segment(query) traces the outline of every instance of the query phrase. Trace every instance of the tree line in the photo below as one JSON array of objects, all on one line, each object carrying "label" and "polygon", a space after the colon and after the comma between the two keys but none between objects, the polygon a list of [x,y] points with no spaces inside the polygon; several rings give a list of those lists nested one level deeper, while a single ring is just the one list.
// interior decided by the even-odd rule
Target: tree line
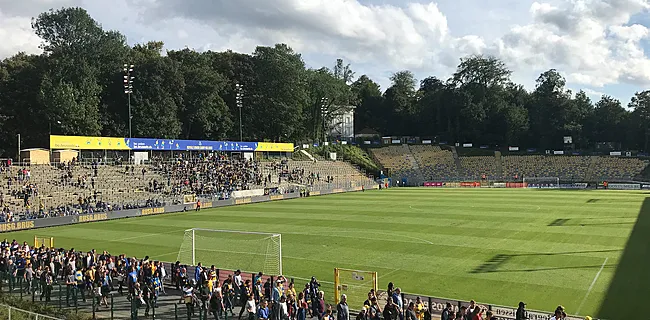
[{"label": "tree line", "polygon": [[590,148],[601,141],[619,143],[626,149],[647,150],[650,119],[650,90],[636,93],[626,108],[616,99],[605,95],[594,104],[582,90],[574,94],[565,87],[565,79],[554,69],[539,75],[535,89],[531,93],[510,80],[511,71],[499,59],[477,55],[463,58],[452,77],[444,80],[431,76],[418,82],[410,71],[399,71],[392,76],[390,86],[383,91],[377,83],[365,75],[357,77],[348,64],[339,58],[331,68],[308,69],[300,55],[285,44],[258,47],[250,54],[231,52],[199,52],[189,49],[163,51],[163,42],[155,41],[129,46],[124,35],[117,31],[104,29],[82,7],[46,11],[32,20],[33,30],[42,40],[43,53],[38,55],[19,53],[0,62],[0,155],[9,156],[15,153],[19,133],[24,147],[47,147],[49,134],[129,137],[128,95],[124,92],[123,64],[134,65],[133,92],[130,96],[133,137],[175,138],[209,140],[239,140],[240,110],[243,139],[250,141],[285,141],[296,142],[322,139],[333,116],[347,106],[355,106],[355,130],[372,129],[384,135],[415,136],[428,137],[450,142],[470,142],[496,146],[517,145],[544,148],[562,147],[562,137],[570,134],[578,148]]}]

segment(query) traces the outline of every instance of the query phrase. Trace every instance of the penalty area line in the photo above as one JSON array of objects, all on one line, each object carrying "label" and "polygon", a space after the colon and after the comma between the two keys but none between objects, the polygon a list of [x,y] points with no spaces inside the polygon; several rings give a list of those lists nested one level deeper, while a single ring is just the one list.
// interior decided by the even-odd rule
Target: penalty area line
[{"label": "penalty area line", "polygon": [[588,297],[598,279],[604,268],[609,258],[607,257],[601,266],[600,270],[597,273],[594,278],[585,295],[581,303],[577,309],[576,314],[580,316],[580,312]]}]

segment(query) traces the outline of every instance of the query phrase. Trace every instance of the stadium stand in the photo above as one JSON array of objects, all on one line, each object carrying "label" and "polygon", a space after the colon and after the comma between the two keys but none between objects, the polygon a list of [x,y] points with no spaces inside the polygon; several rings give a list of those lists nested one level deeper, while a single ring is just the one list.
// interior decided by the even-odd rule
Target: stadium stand
[{"label": "stadium stand", "polygon": [[416,165],[415,160],[409,149],[408,145],[401,145],[399,146],[387,146],[389,147],[371,149],[371,152],[374,156],[382,165],[385,169],[392,170],[397,172],[409,169]]},{"label": "stadium stand", "polygon": [[585,181],[590,164],[590,157],[586,156],[552,156],[532,155],[530,156],[503,156],[504,179],[512,178],[516,175],[520,177],[557,177],[565,181]]},{"label": "stadium stand", "polygon": [[463,180],[481,180],[484,174],[488,180],[493,180],[498,179],[497,170],[497,164],[495,156],[476,156],[474,157],[460,157],[460,178]]},{"label": "stadium stand", "polygon": [[421,176],[424,181],[446,181],[479,180],[485,175],[487,179],[509,181],[516,177],[520,179],[524,177],[557,177],[562,181],[580,182],[589,181],[629,181],[639,177],[642,172],[648,165],[650,161],[633,158],[602,156],[509,155],[503,156],[499,153],[494,156],[466,156],[456,157],[452,146],[450,151],[437,146],[427,145],[401,145],[370,149],[383,168],[391,170],[393,178],[403,176],[416,177]]},{"label": "stadium stand", "polygon": [[457,179],[458,175],[458,169],[452,151],[444,150],[437,146],[413,145],[411,149],[422,171],[422,174],[425,180],[434,181],[444,181]]},{"label": "stadium stand", "polygon": [[72,162],[53,166],[42,165],[2,167],[1,177],[3,182],[0,186],[0,218],[2,222],[107,211],[131,208],[149,207],[181,203],[182,195],[191,194],[218,199],[228,199],[233,191],[306,185],[313,189],[337,188],[374,185],[373,181],[349,163],[341,161],[297,161],[287,160],[260,163],[247,160],[233,160],[221,154],[211,157],[191,159],[173,158],[169,159],[155,158],[150,164],[138,165],[109,164]]},{"label": "stadium stand", "polygon": [[591,180],[611,180],[615,179],[626,180],[632,180],[642,172],[648,165],[648,161],[634,158],[601,157],[600,157],[592,157],[592,164],[588,173],[587,178]]}]

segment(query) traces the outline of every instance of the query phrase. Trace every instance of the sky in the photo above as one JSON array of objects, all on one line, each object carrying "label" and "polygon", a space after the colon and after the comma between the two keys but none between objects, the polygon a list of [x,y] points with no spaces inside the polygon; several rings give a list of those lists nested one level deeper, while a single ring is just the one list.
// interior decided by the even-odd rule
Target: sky
[{"label": "sky", "polygon": [[31,31],[30,19],[51,8],[81,6],[107,30],[117,30],[124,34],[131,45],[154,40],[164,41],[166,49],[227,50],[250,53],[258,46],[285,42],[302,55],[308,67],[333,67],[336,58],[343,58],[358,75],[366,74],[386,89],[390,84],[389,77],[395,72],[408,69],[420,80],[432,75],[445,80],[453,73],[461,58],[474,54],[492,55],[501,59],[513,71],[512,80],[533,91],[539,73],[555,68],[567,79],[567,87],[575,91],[582,89],[595,101],[605,94],[612,96],[626,105],[635,92],[650,89],[650,0],[488,0],[174,0],[0,0],[0,60],[19,51],[38,54],[40,39]]}]

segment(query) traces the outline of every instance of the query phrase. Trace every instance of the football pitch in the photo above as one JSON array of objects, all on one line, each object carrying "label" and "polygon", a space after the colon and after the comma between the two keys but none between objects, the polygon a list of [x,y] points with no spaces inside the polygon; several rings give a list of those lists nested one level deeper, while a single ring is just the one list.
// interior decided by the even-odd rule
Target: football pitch
[{"label": "football pitch", "polygon": [[[637,318],[641,307],[650,297],[650,277],[646,267],[650,258],[650,199],[643,191],[578,191],[511,189],[445,189],[403,188],[341,194],[160,215],[8,233],[1,237],[32,243],[34,235],[55,237],[56,247],[107,250],[113,254],[124,253],[141,258],[145,255],[164,261],[175,261],[186,229],[197,228],[281,233],[284,274],[296,278],[298,291],[312,275],[324,281],[333,281],[333,268],[339,267],[379,272],[379,289],[385,289],[389,280],[409,293],[464,300],[474,299],[483,303],[513,306],[524,300],[530,309],[552,311],[558,305],[563,305],[569,314],[590,315],[608,319]],[[327,300],[331,301],[332,283],[325,285]],[[204,265],[220,265],[218,257],[213,261],[202,261]]]}]

